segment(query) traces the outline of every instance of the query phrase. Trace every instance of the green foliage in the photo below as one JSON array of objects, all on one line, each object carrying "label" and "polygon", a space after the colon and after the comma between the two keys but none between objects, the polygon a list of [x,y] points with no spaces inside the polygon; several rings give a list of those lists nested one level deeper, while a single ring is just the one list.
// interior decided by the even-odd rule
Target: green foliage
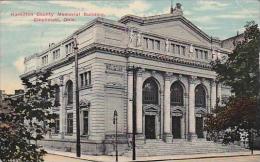
[{"label": "green foliage", "polygon": [[53,120],[56,116],[52,114],[50,110],[53,105],[54,89],[48,81],[48,77],[52,74],[49,72],[41,72],[36,76],[36,80],[32,82],[26,79],[23,80],[24,85],[26,86],[26,90],[24,95],[22,99],[16,100],[10,100],[9,105],[8,112],[3,113],[2,111],[0,114],[0,158],[3,162],[8,161],[12,159],[16,159],[22,162],[38,162],[43,161],[43,155],[46,153],[41,147],[37,145],[37,141],[43,139],[43,135],[49,130],[45,130],[46,126],[50,129],[53,125]]},{"label": "green foliage", "polygon": [[244,33],[244,40],[238,43],[232,54],[230,54],[226,62],[224,64],[219,60],[212,62],[213,68],[218,74],[218,80],[226,85],[231,87],[236,96],[241,97],[246,97],[244,96],[250,97],[257,96],[258,92],[258,76],[259,66],[260,36],[260,32],[257,24],[253,22],[247,22],[246,29]]},{"label": "green foliage", "polygon": [[212,63],[213,70],[217,72],[218,76],[217,79],[225,85],[230,86],[235,95],[229,99],[225,106],[220,106],[215,109],[213,114],[209,114],[205,122],[205,128],[212,137],[215,138],[221,137],[224,143],[239,141],[241,133],[248,132],[247,139],[251,129],[259,130],[259,126],[256,115],[258,113],[257,108],[257,96],[259,91],[258,78],[259,70],[260,32],[257,24],[253,22],[248,22],[245,26],[246,29],[243,35],[244,37],[236,46],[232,54],[230,54],[226,62],[222,62],[221,60],[217,60]]},{"label": "green foliage", "polygon": [[239,141],[240,139],[240,134],[243,132],[248,132],[252,128],[258,131],[259,127],[260,126],[256,124],[257,120],[256,117],[257,109],[257,105],[256,98],[252,97],[252,98],[243,97],[245,98],[230,98],[230,100],[226,106],[216,108],[214,111],[215,114],[209,114],[205,121],[205,130],[212,135],[217,135],[221,134],[224,143],[234,142],[235,141]]}]

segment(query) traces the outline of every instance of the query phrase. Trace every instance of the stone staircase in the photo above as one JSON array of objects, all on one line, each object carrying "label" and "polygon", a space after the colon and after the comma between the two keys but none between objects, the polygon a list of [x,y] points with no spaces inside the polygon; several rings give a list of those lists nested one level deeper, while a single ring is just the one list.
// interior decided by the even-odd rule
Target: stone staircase
[{"label": "stone staircase", "polygon": [[[154,156],[171,155],[175,155],[196,154],[214,153],[235,152],[241,152],[248,151],[248,150],[239,146],[231,144],[232,145],[225,145],[217,143],[215,143],[212,141],[207,141],[204,139],[199,139],[195,141],[191,142],[187,141],[183,139],[177,140],[176,139],[171,143],[166,143],[161,140],[146,140],[145,144],[136,143],[136,155],[140,157],[149,156]],[[131,157],[132,155],[132,150],[128,150],[128,151],[124,153],[124,156]]]}]

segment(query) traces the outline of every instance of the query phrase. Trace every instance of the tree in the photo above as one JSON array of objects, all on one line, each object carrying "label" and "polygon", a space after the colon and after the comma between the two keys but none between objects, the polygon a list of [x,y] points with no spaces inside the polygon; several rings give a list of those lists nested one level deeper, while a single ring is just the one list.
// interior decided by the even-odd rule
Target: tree
[{"label": "tree", "polygon": [[47,130],[44,128],[53,126],[53,120],[56,116],[51,112],[51,108],[53,105],[54,91],[54,87],[49,83],[48,79],[51,73],[47,71],[48,72],[40,72],[36,77],[35,81],[31,82],[27,79],[23,79],[23,84],[27,87],[23,98],[18,100],[9,100],[8,106],[4,107],[8,110],[0,111],[0,158],[3,162],[15,159],[22,162],[38,162],[43,161],[43,156],[46,152],[41,147],[37,145],[37,141],[42,139]]},{"label": "tree", "polygon": [[253,20],[252,22],[248,22],[245,26],[244,39],[237,44],[232,54],[230,54],[226,62],[222,63],[222,61],[218,59],[218,60],[212,62],[212,67],[214,71],[218,74],[217,80],[230,87],[237,97],[254,97],[258,95],[258,89],[259,91],[258,82],[259,63],[260,39],[260,32],[257,24]]},{"label": "tree", "polygon": [[248,132],[248,135],[250,135],[250,129],[259,130],[259,126],[257,115],[259,115],[259,111],[257,108],[257,96],[259,92],[259,87],[258,83],[259,77],[259,70],[260,32],[257,24],[253,22],[248,22],[245,26],[245,32],[243,33],[244,39],[237,44],[232,54],[229,55],[228,59],[224,62],[221,60],[217,60],[212,63],[212,67],[218,75],[217,77],[217,81],[221,82],[225,85],[231,87],[231,90],[235,95],[229,98],[229,99],[225,106],[220,106],[216,108],[213,112],[215,114],[209,114],[205,122],[206,126],[205,128],[209,133],[213,135],[217,135],[222,134],[223,142],[226,143],[237,141],[239,141],[241,132]]}]

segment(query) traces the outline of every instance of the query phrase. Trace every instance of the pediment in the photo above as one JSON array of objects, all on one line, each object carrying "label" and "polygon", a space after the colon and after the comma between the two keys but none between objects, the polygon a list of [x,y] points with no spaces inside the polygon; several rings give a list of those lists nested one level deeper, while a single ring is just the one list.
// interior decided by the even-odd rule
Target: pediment
[{"label": "pediment", "polygon": [[150,23],[142,27],[144,31],[146,31],[160,35],[162,35],[174,39],[186,41],[193,43],[205,45],[206,44],[210,45],[210,39],[208,35],[206,34],[193,24],[188,21],[187,19],[183,18],[175,18],[177,19],[173,19],[166,21],[168,22],[160,22]]}]

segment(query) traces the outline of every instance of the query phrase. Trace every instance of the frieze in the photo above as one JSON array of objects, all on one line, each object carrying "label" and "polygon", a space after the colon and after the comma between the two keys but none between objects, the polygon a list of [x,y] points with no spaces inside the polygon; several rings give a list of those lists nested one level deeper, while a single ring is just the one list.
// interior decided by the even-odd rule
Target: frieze
[{"label": "frieze", "polygon": [[122,74],[123,72],[124,66],[120,65],[110,64],[106,64],[106,72],[109,73],[113,73],[118,74],[116,73]]}]

